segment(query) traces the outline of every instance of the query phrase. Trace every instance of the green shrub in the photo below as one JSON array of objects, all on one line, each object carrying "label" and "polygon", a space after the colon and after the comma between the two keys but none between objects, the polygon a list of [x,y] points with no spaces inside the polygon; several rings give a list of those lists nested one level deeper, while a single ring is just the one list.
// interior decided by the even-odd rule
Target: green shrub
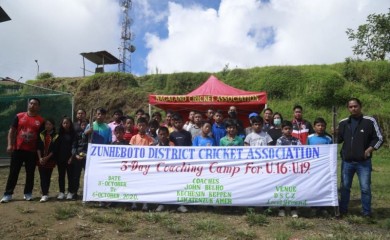
[{"label": "green shrub", "polygon": [[43,72],[39,74],[38,74],[36,78],[36,79],[40,80],[45,79],[54,78],[54,74],[50,72]]},{"label": "green shrub", "polygon": [[298,84],[301,84],[302,76],[302,72],[296,68],[292,67],[276,67],[268,69],[268,73],[269,78],[264,83],[263,88],[267,93],[269,98],[282,99],[286,99],[292,96],[298,88],[297,87]]},{"label": "green shrub", "polygon": [[336,105],[342,104],[345,98],[340,93],[336,94],[338,89],[342,89],[344,85],[345,81],[343,77],[336,72],[322,71],[317,71],[313,77],[317,79],[312,79],[311,84],[307,85],[307,89],[304,94],[309,94],[310,97],[306,97],[306,102],[311,105],[315,107],[330,107]]}]

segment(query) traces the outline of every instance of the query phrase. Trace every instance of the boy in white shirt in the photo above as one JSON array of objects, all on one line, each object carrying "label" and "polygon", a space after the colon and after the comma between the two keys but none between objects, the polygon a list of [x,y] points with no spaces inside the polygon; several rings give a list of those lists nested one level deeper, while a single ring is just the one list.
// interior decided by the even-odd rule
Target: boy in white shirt
[{"label": "boy in white shirt", "polygon": [[272,140],[271,136],[267,133],[262,131],[263,119],[259,116],[257,116],[252,118],[251,122],[253,131],[247,135],[244,141],[244,145],[247,146],[265,146],[269,145],[272,141]]}]

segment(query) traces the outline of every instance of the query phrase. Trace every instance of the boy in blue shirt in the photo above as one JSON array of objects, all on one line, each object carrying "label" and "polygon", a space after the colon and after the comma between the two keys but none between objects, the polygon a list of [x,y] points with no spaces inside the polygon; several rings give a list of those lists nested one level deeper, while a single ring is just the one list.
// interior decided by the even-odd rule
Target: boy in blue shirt
[{"label": "boy in blue shirt", "polygon": [[212,126],[212,134],[214,139],[217,146],[219,146],[220,140],[224,137],[226,136],[226,127],[224,121],[223,114],[222,110],[217,110],[213,116],[214,122]]},{"label": "boy in blue shirt", "polygon": [[[309,145],[331,144],[333,143],[332,138],[328,135],[326,133],[326,121],[322,118],[320,117],[315,119],[313,126],[314,126],[314,133],[308,136],[307,143]],[[312,210],[312,216],[317,215],[318,210],[321,210],[321,215],[326,216],[324,217],[328,216],[328,212],[326,211],[325,207],[313,207]]]},{"label": "boy in blue shirt", "polygon": [[201,135],[196,136],[193,140],[193,146],[216,146],[214,138],[210,137],[209,135],[211,131],[211,125],[210,123],[205,121],[205,122],[202,123],[201,131],[202,129]]},{"label": "boy in blue shirt", "polygon": [[103,144],[110,144],[112,140],[112,132],[109,126],[105,122],[105,120],[107,112],[104,108],[97,108],[96,110],[95,121],[87,126],[85,131],[84,133],[88,136],[92,137],[92,143]]},{"label": "boy in blue shirt", "polygon": [[332,144],[333,142],[331,137],[327,135],[325,131],[326,129],[326,123],[324,119],[319,117],[320,118],[316,118],[314,122],[314,131],[316,132],[308,136],[307,144],[310,145],[328,144]]}]

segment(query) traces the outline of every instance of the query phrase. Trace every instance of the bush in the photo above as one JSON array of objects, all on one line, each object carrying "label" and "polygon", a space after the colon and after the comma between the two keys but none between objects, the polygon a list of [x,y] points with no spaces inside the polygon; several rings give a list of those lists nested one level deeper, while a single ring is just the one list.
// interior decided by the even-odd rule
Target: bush
[{"label": "bush", "polygon": [[38,74],[36,78],[36,79],[40,80],[45,79],[54,78],[54,74],[50,72],[43,72],[39,74]]},{"label": "bush", "polygon": [[311,105],[315,107],[330,107],[336,105],[343,104],[345,99],[346,99],[343,93],[341,93],[336,91],[343,88],[346,80],[342,76],[335,72],[323,71],[317,71],[315,75],[312,76],[317,79],[310,80],[311,84],[307,85],[307,91],[304,92],[310,96],[306,98],[306,102]]},{"label": "bush", "polygon": [[302,72],[296,68],[292,67],[272,67],[274,68],[269,68],[268,73],[269,78],[264,83],[263,88],[267,93],[269,98],[282,99],[286,99],[292,96],[297,89],[297,85],[301,82],[302,78]]}]

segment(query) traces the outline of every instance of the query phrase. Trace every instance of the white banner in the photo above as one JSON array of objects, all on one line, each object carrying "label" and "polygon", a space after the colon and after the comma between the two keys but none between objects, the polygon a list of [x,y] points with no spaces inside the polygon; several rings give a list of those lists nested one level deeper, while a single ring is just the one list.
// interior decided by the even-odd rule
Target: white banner
[{"label": "white banner", "polygon": [[194,205],[204,204],[209,205],[256,206],[338,206],[337,187],[337,145],[278,146],[256,147],[155,147],[89,144],[84,184],[83,201],[136,202]]}]

